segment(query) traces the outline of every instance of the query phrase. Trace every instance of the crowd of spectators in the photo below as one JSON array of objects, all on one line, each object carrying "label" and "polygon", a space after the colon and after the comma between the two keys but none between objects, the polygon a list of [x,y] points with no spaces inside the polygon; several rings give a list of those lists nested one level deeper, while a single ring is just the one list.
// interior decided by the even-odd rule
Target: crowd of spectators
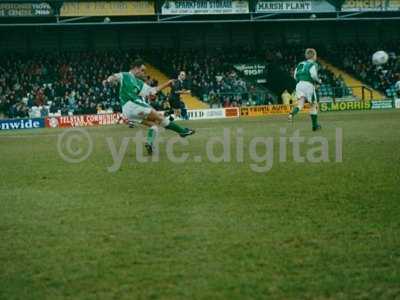
[{"label": "crowd of spectators", "polygon": [[249,98],[249,88],[247,82],[242,78],[234,68],[234,64],[241,61],[246,55],[251,52],[249,49],[236,49],[236,51],[225,49],[215,49],[212,51],[192,50],[180,52],[165,51],[155,59],[156,63],[167,73],[173,77],[177,75],[182,70],[186,71],[188,84],[190,89],[195,96],[211,105],[224,106],[239,106],[248,102]]},{"label": "crowd of spectators", "polygon": [[[42,107],[41,116],[59,112],[63,115],[72,114],[89,114],[107,111],[122,111],[118,99],[118,86],[104,87],[101,82],[110,74],[128,69],[134,58],[141,56],[153,63],[174,79],[181,70],[186,71],[188,87],[194,95],[212,106],[231,106],[272,104],[272,95],[267,92],[260,92],[256,83],[250,81],[234,68],[234,64],[266,61],[267,65],[272,61],[278,61],[281,68],[292,75],[298,63],[304,59],[304,47],[300,45],[281,45],[273,47],[255,49],[245,48],[180,51],[156,50],[146,52],[124,52],[120,51],[104,52],[87,52],[41,53],[33,55],[11,54],[0,56],[0,113],[9,117],[26,117],[33,107]],[[357,76],[363,81],[370,83],[373,87],[384,91],[400,80],[400,62],[394,53],[399,53],[399,48],[387,47],[391,58],[388,64],[379,69],[371,64],[371,55],[374,49],[358,45],[342,45],[324,49],[324,56],[328,56],[331,61]],[[347,88],[342,78],[335,75],[321,65],[318,72],[324,84],[341,91],[336,97],[344,95]],[[154,103],[157,108],[165,109],[168,95],[161,94]],[[149,78],[147,82],[151,85],[159,84]]]},{"label": "crowd of spectators", "polygon": [[[399,82],[398,86],[400,86],[400,55],[400,44],[396,43],[376,46],[363,45],[363,44],[358,43],[356,44],[336,45],[327,48],[327,54],[331,61],[359,79],[360,80],[370,85],[370,86],[383,92],[390,96],[390,90],[395,88],[396,83]],[[380,66],[375,66],[372,62],[372,54],[378,50],[385,50],[389,55],[389,60],[387,64]]]},{"label": "crowd of spectators", "polygon": [[[293,77],[296,66],[302,61],[304,61],[304,49],[307,47],[304,45],[291,45],[289,46],[271,47],[264,50],[266,54],[266,60],[270,62],[274,61],[278,61],[281,68]],[[345,96],[348,92],[348,88],[345,83],[343,79],[340,75],[336,75],[330,70],[321,64],[318,64],[318,74],[322,82],[322,87],[328,87],[331,94],[327,95],[320,92],[325,90],[323,88],[319,90],[321,95],[319,96],[330,96],[341,97]]]},{"label": "crowd of spectators", "polygon": [[[40,107],[40,113],[42,117],[59,112],[63,115],[74,114],[91,114],[104,111],[121,111],[118,99],[118,87],[103,87],[102,82],[109,74],[129,69],[129,65],[135,57],[142,56],[159,66],[174,78],[182,70],[186,70],[188,84],[193,94],[211,105],[224,106],[231,106],[251,104],[265,104],[271,101],[269,97],[261,96],[257,93],[254,85],[249,86],[232,66],[234,62],[242,61],[244,57],[248,58],[252,53],[251,49],[238,49],[231,51],[221,49],[211,54],[204,55],[197,51],[192,51],[176,53],[171,51],[127,52],[116,51],[108,52],[69,52],[61,53],[13,54],[3,55],[0,59],[0,113],[9,117],[27,117],[33,108]],[[165,109],[168,95],[161,94],[153,103],[157,108]],[[148,84],[153,85],[159,84],[148,77]]]},{"label": "crowd of spectators", "polygon": [[129,54],[116,52],[112,53],[93,53],[87,52],[71,53],[54,53],[36,54],[31,56],[15,54],[3,55],[0,59],[0,112],[9,117],[26,117],[32,107],[42,107],[42,115],[59,112],[64,115],[69,113],[78,114],[88,114],[100,111],[120,111],[117,87],[104,87],[102,83],[105,77],[114,72],[128,69],[129,63],[132,59]]},{"label": "crowd of spectators", "polygon": [[[304,45],[281,45],[273,47],[266,47],[255,49],[244,47],[225,49],[190,50],[182,52],[165,51],[160,55],[155,56],[154,60],[160,68],[171,76],[176,76],[182,69],[187,72],[189,84],[194,95],[211,105],[225,106],[258,105],[263,105],[272,103],[272,95],[267,91],[258,89],[257,85],[246,80],[243,77],[234,67],[234,64],[260,62],[267,62],[267,71],[268,69],[268,63],[279,61],[280,68],[293,76],[295,68],[299,62],[304,60]],[[323,82],[323,87],[329,87],[329,89],[320,89],[321,96],[327,96],[344,97],[348,92],[348,88],[341,76],[337,76],[320,64],[319,69],[319,75]],[[322,94],[326,90],[331,94]]]}]

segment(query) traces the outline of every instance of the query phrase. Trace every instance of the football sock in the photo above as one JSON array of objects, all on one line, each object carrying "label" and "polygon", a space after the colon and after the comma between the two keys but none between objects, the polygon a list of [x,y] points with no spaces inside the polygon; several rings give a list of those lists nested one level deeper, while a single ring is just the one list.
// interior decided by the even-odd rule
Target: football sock
[{"label": "football sock", "polygon": [[187,132],[188,129],[183,127],[182,127],[176,123],[172,121],[164,128],[177,132],[178,134],[182,134],[186,132]]},{"label": "football sock", "polygon": [[171,121],[167,118],[164,118],[160,124],[163,127],[169,130],[171,130],[177,132],[178,134],[182,134],[187,132],[189,130],[186,128],[182,127],[173,121]]},{"label": "football sock", "polygon": [[318,115],[316,114],[312,114],[310,115],[312,123],[312,127],[313,129],[317,128],[318,124],[318,120],[316,119],[318,119]]},{"label": "football sock", "polygon": [[148,129],[147,136],[147,143],[151,145],[152,145],[156,136],[157,132],[157,128],[156,126],[152,126]]}]

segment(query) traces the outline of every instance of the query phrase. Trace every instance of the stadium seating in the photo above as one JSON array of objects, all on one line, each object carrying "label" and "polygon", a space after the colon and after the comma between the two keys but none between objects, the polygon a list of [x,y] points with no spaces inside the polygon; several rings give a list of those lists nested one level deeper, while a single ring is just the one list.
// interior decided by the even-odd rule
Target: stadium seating
[{"label": "stadium seating", "polygon": [[[397,91],[395,85],[400,79],[400,60],[395,53],[400,53],[400,47],[398,43],[390,43],[382,45],[373,46],[358,44],[339,45],[328,47],[326,53],[329,58],[335,65],[339,66],[363,82],[369,84],[372,88],[377,89],[386,94],[387,97],[394,97]],[[383,49],[388,52],[390,58],[388,63],[379,67],[374,66],[371,60],[372,54],[373,52]]]},{"label": "stadium seating", "polygon": [[[181,97],[186,106],[187,107],[193,109],[198,109],[207,108],[207,105],[203,102],[202,102],[196,97],[192,95],[186,94]],[[158,69],[153,66],[154,65],[147,64],[146,67],[146,73],[152,78],[158,81],[159,82],[166,82],[168,79],[168,77]],[[166,88],[164,92],[169,93],[170,92],[170,88]]]},{"label": "stadium seating", "polygon": [[246,83],[233,68],[233,63],[241,59],[241,55],[237,55],[237,53],[244,53],[241,51],[234,51],[226,49],[220,49],[215,51],[207,53],[203,51],[197,50],[184,51],[179,53],[168,51],[158,53],[154,60],[165,73],[174,78],[182,70],[186,71],[188,78],[188,88],[192,90],[193,94],[202,100],[210,103],[211,99],[216,99],[215,104],[222,105],[230,105],[233,101],[242,106],[245,96],[242,95],[248,93],[248,88]]},{"label": "stadium seating", "polygon": [[[242,105],[250,104],[254,105],[261,104],[266,104],[272,101],[272,95],[268,94],[261,96],[262,100],[251,101],[252,97],[250,90],[255,87],[249,86],[242,76],[233,67],[234,64],[258,61],[262,62],[274,60],[279,60],[281,68],[292,75],[295,67],[298,62],[304,59],[304,46],[298,46],[294,47],[286,47],[278,46],[255,50],[252,51],[246,48],[234,49],[219,49],[208,52],[191,50],[181,53],[166,52],[161,55],[162,59],[158,61],[159,67],[171,76],[175,76],[180,70],[184,69],[188,72],[190,84],[193,92],[201,99],[211,105],[216,103],[220,105],[235,103]],[[342,97],[351,95],[352,91],[346,85],[342,78],[337,76],[325,67],[321,66],[319,74],[324,83],[318,92],[321,97]],[[156,62],[158,58],[154,58]]]},{"label": "stadium seating", "polygon": [[[247,48],[233,49],[214,49],[209,51],[191,50],[176,52],[160,50],[144,53],[143,51],[81,52],[38,54],[29,57],[17,54],[10,54],[0,58],[0,111],[10,117],[26,117],[33,106],[49,105],[48,113],[75,114],[95,113],[100,110],[120,111],[117,87],[102,87],[102,80],[108,75],[121,70],[127,70],[132,59],[140,55],[152,63],[171,78],[175,78],[180,70],[185,70],[188,77],[188,88],[192,90],[193,95],[205,102],[209,106],[226,106],[259,105],[272,103],[273,94],[261,93],[256,86],[246,81],[243,75],[233,68],[234,64],[252,61],[267,61],[278,60],[281,68],[292,76],[296,65],[304,56],[304,45],[298,45],[294,47],[271,46],[255,51]],[[374,87],[382,90],[391,98],[396,92],[394,85],[399,74],[399,64],[392,59],[383,71],[374,69],[368,60],[371,49],[364,50],[356,49],[352,45],[344,47],[330,47],[325,51],[330,60],[335,63],[369,83]],[[318,92],[320,97],[346,97],[352,94],[341,76],[337,76],[322,64],[319,73],[323,83]],[[342,48],[347,49],[343,53],[338,50]],[[148,78],[149,85],[155,82]],[[194,103],[196,98],[187,100]],[[197,107],[203,106],[196,103]]]}]

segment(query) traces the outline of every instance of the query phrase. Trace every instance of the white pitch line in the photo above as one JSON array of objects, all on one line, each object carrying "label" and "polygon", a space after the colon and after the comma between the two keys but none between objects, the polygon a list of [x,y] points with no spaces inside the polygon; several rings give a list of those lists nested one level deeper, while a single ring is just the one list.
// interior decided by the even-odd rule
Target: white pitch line
[{"label": "white pitch line", "polygon": [[17,138],[15,139],[22,138],[20,139],[27,138],[34,138],[51,137],[55,137],[59,135],[60,134],[34,134],[30,135],[3,135],[5,136],[0,135],[0,139],[5,138]]}]

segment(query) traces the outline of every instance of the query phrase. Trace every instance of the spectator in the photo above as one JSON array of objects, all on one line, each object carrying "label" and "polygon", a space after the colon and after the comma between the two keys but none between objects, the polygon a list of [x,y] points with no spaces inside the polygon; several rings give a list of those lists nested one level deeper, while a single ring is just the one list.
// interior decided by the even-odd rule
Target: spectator
[{"label": "spectator", "polygon": [[[344,68],[348,72],[374,88],[380,90],[389,96],[396,93],[396,82],[400,75],[400,62],[396,54],[400,52],[400,47],[398,43],[392,43],[375,47],[358,43],[357,44],[339,45],[328,47],[327,54],[334,63]],[[378,67],[372,64],[371,57],[374,52],[385,48],[389,55],[389,60],[387,64]]]},{"label": "spectator", "polygon": [[[128,69],[131,61],[138,55],[144,55],[170,75],[176,74],[182,70],[186,71],[186,84],[193,94],[214,107],[229,106],[237,106],[251,104],[264,104],[271,100],[271,95],[259,95],[255,84],[253,89],[233,67],[234,63],[264,59],[265,52],[268,57],[278,57],[283,69],[290,73],[302,55],[303,47],[289,47],[285,46],[256,50],[246,47],[231,49],[216,49],[209,53],[196,50],[177,52],[158,50],[145,53],[140,51],[135,53],[118,51],[108,52],[79,52],[43,53],[24,55],[16,53],[0,56],[0,112],[9,117],[22,116],[27,114],[30,108],[48,106],[51,113],[55,113],[59,111],[64,115],[73,114],[96,113],[98,107],[106,111],[121,111],[118,96],[118,87],[102,87],[102,81],[106,75]],[[373,72],[369,69],[364,67],[364,63],[354,62],[353,56],[349,55],[346,59],[346,66],[360,71],[361,76],[373,77],[377,86],[386,87],[391,85],[391,71],[384,70]],[[343,88],[344,84],[342,78],[337,78],[328,70],[322,68],[320,73],[325,82],[339,88]],[[159,108],[168,106],[165,102],[166,95],[161,94],[157,99],[151,99]],[[154,84],[154,80],[147,78],[149,84]]]},{"label": "spectator", "polygon": [[282,103],[285,105],[289,105],[290,103],[291,98],[291,94],[286,90],[285,90],[282,95],[281,97],[282,99]]}]

